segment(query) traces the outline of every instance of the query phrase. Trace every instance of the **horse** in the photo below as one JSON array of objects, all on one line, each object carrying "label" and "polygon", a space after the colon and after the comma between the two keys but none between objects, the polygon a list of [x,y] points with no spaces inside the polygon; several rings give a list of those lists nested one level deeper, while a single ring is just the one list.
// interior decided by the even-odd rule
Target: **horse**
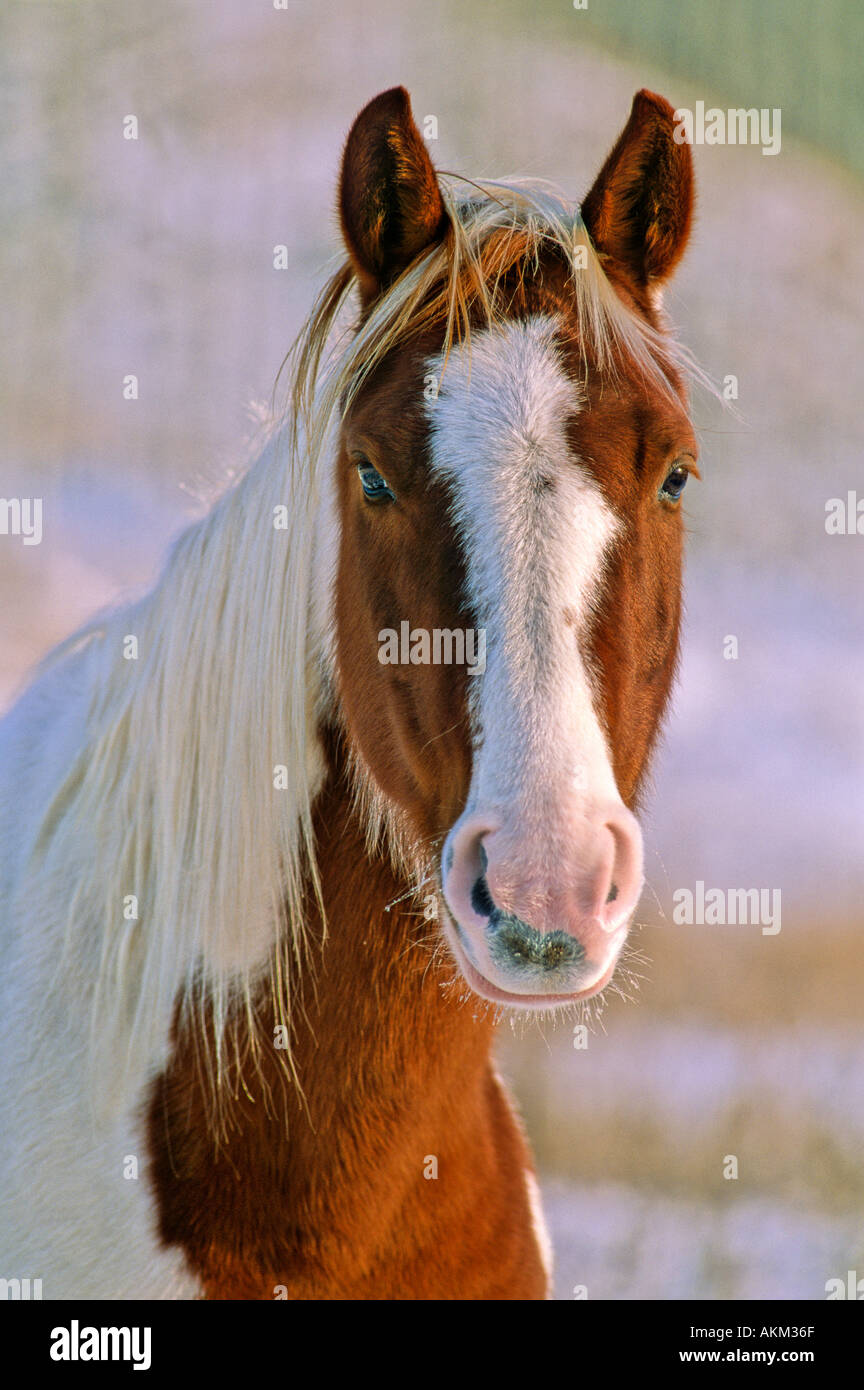
[{"label": "horse", "polygon": [[403,87],[378,94],[356,117],[344,147],[337,196],[344,255],[317,298],[291,355],[291,384],[252,463],[176,541],[153,588],[141,599],[98,616],[50,654],[0,725],[0,845],[2,921],[2,1261],[7,1278],[41,1278],[46,1299],[537,1300],[551,1297],[549,1244],[528,1140],[493,1060],[496,1027],[503,1017],[574,1016],[614,980],[643,885],[640,797],[676,674],[682,592],[682,490],[699,469],[688,401],[697,366],[669,329],[660,297],[688,242],[693,206],[692,158],[665,99],[644,89],[580,208],[542,180],[471,181],[434,168]]}]

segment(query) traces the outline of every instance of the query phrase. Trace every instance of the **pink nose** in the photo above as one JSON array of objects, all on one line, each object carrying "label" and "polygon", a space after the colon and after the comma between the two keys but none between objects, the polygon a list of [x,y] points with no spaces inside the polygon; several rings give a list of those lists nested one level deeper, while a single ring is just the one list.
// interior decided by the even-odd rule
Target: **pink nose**
[{"label": "pink nose", "polygon": [[510,824],[504,826],[475,813],[462,818],[448,836],[443,855],[443,890],[452,919],[450,936],[470,983],[482,993],[500,1000],[509,994],[553,1003],[585,997],[603,987],[611,976],[642,888],[642,837],[637,821],[620,802],[593,811],[589,818],[574,817],[566,833],[543,834]]}]

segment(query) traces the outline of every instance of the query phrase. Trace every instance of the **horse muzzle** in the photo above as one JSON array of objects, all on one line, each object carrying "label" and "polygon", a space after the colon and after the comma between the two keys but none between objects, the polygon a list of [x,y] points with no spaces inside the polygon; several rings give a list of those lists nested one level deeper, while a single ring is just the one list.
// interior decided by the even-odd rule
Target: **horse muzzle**
[{"label": "horse muzzle", "polygon": [[442,857],[442,886],[449,919],[445,924],[445,934],[466,981],[479,994],[495,1003],[519,1008],[550,1009],[586,999],[601,991],[612,978],[643,884],[642,836],[637,821],[620,801],[589,809],[575,808],[552,833],[531,832],[500,817],[476,812],[461,817],[448,835]]}]

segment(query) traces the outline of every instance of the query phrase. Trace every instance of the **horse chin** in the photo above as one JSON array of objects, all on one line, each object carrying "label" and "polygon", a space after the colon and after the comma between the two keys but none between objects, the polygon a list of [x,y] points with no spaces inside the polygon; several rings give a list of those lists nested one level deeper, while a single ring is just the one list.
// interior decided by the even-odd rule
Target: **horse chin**
[{"label": "horse chin", "polygon": [[603,991],[612,980],[618,961],[617,953],[598,979],[590,985],[579,990],[563,992],[526,992],[508,989],[500,984],[492,981],[473,964],[460,940],[461,930],[452,918],[445,928],[445,935],[461,975],[475,994],[500,1008],[534,1012],[551,1011],[568,1007],[588,1000]]}]

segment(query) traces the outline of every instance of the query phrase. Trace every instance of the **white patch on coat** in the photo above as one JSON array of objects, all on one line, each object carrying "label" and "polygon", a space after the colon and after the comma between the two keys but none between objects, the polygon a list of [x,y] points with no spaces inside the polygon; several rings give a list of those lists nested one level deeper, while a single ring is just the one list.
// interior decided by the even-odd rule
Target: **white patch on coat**
[{"label": "white patch on coat", "polygon": [[[300,903],[306,871],[302,847],[311,841],[311,806],[325,771],[317,730],[330,660],[327,611],[337,539],[330,478],[291,491],[287,532],[272,524],[292,476],[276,435],[242,480],[179,538],[153,591],[139,602],[98,619],[60,646],[0,725],[0,1276],[42,1279],[44,1298],[195,1298],[199,1289],[180,1252],[162,1247],[141,1119],[150,1084],[169,1059],[172,1017],[178,992],[206,966],[217,1026],[231,999],[257,990],[286,900]],[[272,770],[277,763],[289,769],[289,785],[275,794]],[[126,633],[139,637],[140,660],[123,659]],[[290,1013],[290,982],[281,980],[275,998]],[[285,917],[300,937],[306,917],[289,907]],[[138,1159],[138,1179],[122,1176],[127,1155]],[[128,895],[138,900],[138,917],[123,916]]]},{"label": "white patch on coat", "polygon": [[[100,931],[82,910],[77,922],[78,932],[62,971],[57,971],[65,910],[76,886],[74,878],[34,877],[25,890],[21,884],[22,846],[30,845],[42,810],[84,738],[87,715],[86,656],[44,675],[0,725],[0,1052],[3,1064],[0,1091],[0,1272],[7,1278],[41,1278],[43,1299],[191,1299],[201,1292],[179,1249],[166,1249],[158,1237],[155,1193],[148,1179],[148,1155],[141,1111],[150,1078],[165,1056],[134,1055],[131,1061],[131,1096],[127,1104],[100,1116],[89,1086],[91,1009],[100,954]],[[158,1018],[166,1050],[171,1020],[169,1010]],[[123,1177],[129,1156],[138,1159],[138,1178]],[[118,913],[117,931],[131,929]],[[86,827],[77,828],[84,853]]]},{"label": "white patch on coat", "polygon": [[440,381],[439,397],[428,405],[432,472],[446,482],[466,564],[468,598],[477,626],[487,629],[487,671],[472,684],[472,706],[478,738],[466,815],[475,810],[517,812],[527,830],[546,837],[546,853],[552,859],[566,848],[550,839],[550,828],[565,823],[547,810],[565,800],[588,811],[589,802],[620,801],[606,743],[598,719],[581,646],[601,590],[604,565],[620,524],[595,480],[575,455],[566,434],[567,421],[584,407],[583,391],[565,370],[556,338],[559,322],[545,315],[476,333],[446,360],[434,359],[426,366]]}]

